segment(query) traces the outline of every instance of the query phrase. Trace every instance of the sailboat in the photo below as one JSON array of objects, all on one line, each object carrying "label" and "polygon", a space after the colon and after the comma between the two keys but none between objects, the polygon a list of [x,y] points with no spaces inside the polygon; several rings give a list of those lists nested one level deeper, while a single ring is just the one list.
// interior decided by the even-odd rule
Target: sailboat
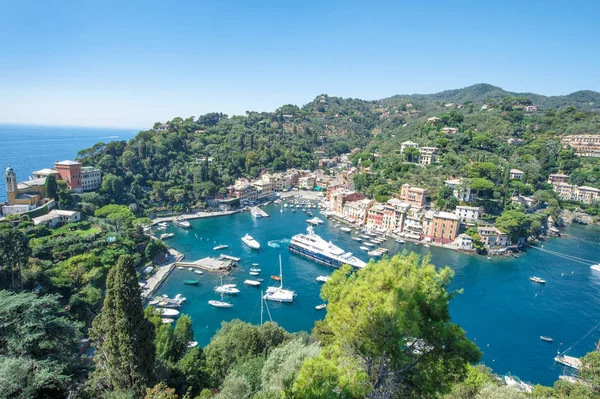
[{"label": "sailboat", "polygon": [[280,302],[293,302],[294,298],[296,295],[294,291],[283,288],[282,265],[281,256],[279,256],[280,269],[280,273],[279,278],[280,283],[279,287],[275,286],[272,286],[267,289],[266,294],[262,297],[266,300],[270,300]]},{"label": "sailboat", "polygon": [[211,306],[223,308],[228,308],[233,307],[233,304],[226,302],[223,299],[223,293],[221,293],[221,300],[209,300],[208,302]]}]

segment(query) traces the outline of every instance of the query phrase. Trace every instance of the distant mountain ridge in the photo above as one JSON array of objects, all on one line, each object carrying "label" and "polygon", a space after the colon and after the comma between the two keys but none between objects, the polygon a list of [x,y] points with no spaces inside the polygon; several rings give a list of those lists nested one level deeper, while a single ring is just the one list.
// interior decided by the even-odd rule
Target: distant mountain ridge
[{"label": "distant mountain ridge", "polygon": [[548,96],[532,93],[520,93],[507,91],[499,87],[483,83],[479,83],[463,88],[443,91],[438,93],[428,94],[410,94],[396,95],[380,101],[397,101],[401,99],[420,101],[426,103],[438,102],[459,103],[463,103],[470,100],[476,103],[483,103],[489,98],[500,99],[510,96],[526,97],[532,100],[533,104],[541,106],[543,108],[560,108],[572,105],[582,110],[591,111],[600,113],[600,93],[589,90],[582,90],[567,95],[555,96]]}]

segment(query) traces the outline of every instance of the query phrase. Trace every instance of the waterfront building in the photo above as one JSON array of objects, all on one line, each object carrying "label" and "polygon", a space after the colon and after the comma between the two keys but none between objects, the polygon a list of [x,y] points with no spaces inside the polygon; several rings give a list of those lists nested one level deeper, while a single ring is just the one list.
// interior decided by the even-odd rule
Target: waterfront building
[{"label": "waterfront building", "polygon": [[57,226],[60,223],[77,222],[81,220],[80,212],[76,211],[60,210],[51,210],[48,214],[37,217],[32,218],[32,222],[36,225],[42,224],[48,227],[53,228]]},{"label": "waterfront building", "polygon": [[257,195],[257,199],[262,199],[271,196],[274,192],[273,188],[273,184],[270,178],[264,176],[259,180],[255,181],[251,184],[256,188]]},{"label": "waterfront building", "polygon": [[508,235],[504,233],[494,226],[482,226],[478,228],[478,234],[481,238],[482,243],[484,244],[487,249],[495,249],[507,247],[511,243]]},{"label": "waterfront building", "polygon": [[343,216],[350,221],[360,224],[365,224],[366,220],[367,213],[371,206],[375,205],[375,201],[370,199],[364,199],[362,200],[348,202],[343,205]]},{"label": "waterfront building", "polygon": [[524,174],[524,172],[520,170],[516,169],[511,169],[509,172],[509,178],[512,179],[516,179],[520,180],[523,178]]},{"label": "waterfront building", "polygon": [[564,183],[568,184],[569,178],[569,176],[565,174],[550,174],[547,181],[548,183],[553,185],[557,184]]},{"label": "waterfront building", "polygon": [[425,206],[426,200],[426,190],[422,188],[412,186],[409,184],[403,184],[401,188],[400,199],[405,202],[416,208],[421,208]]},{"label": "waterfront building", "polygon": [[411,207],[410,203],[403,202],[395,198],[390,198],[386,203],[386,207],[393,207],[393,217],[391,221],[391,226],[389,230],[397,233],[402,232],[404,228],[404,224],[407,214]]},{"label": "waterfront building", "polygon": [[76,192],[82,192],[83,190],[82,186],[81,169],[81,165],[79,162],[70,160],[63,160],[65,161],[56,162],[54,165],[56,170],[59,174],[61,179],[66,182],[68,190]]},{"label": "waterfront building", "polygon": [[455,248],[459,250],[463,250],[472,251],[473,249],[473,239],[468,235],[464,233],[460,233],[455,239],[453,244]]},{"label": "waterfront building", "polygon": [[477,221],[481,210],[479,207],[461,206],[457,206],[455,210],[455,214],[459,217],[459,220],[463,223],[473,223]]},{"label": "waterfront building", "polygon": [[584,157],[600,157],[600,135],[596,134],[586,134],[582,135],[570,135],[565,137],[561,141],[564,146],[569,146],[575,149],[576,155]]},{"label": "waterfront building", "polygon": [[438,211],[427,211],[424,216],[423,223],[423,238],[430,241],[445,244],[453,242],[458,234],[459,224],[459,218],[453,213]]},{"label": "waterfront building", "polygon": [[257,192],[256,187],[253,186],[248,179],[240,178],[235,181],[234,185],[229,187],[229,193],[230,197],[236,197],[240,199],[240,201],[252,202],[257,200]]},{"label": "waterfront building", "polygon": [[298,183],[299,188],[311,190],[314,189],[315,184],[315,180],[313,176],[304,176],[299,178]]},{"label": "waterfront building", "polygon": [[383,229],[384,207],[379,204],[373,206],[368,210],[367,215],[367,227],[375,227],[379,229]]},{"label": "waterfront building", "polygon": [[353,191],[346,189],[337,191],[330,196],[330,201],[331,209],[339,215],[343,215],[343,207],[345,203],[350,202],[357,201],[361,200],[365,198],[363,194]]},{"label": "waterfront building", "polygon": [[419,163],[422,165],[431,165],[431,164],[436,162],[436,155],[439,149],[436,147],[422,147],[418,150],[420,151]]},{"label": "waterfront building", "polygon": [[452,178],[445,181],[446,186],[450,187],[453,191],[453,196],[462,202],[469,202],[473,201],[473,196],[470,188],[468,182],[464,179],[461,178],[455,179]]}]

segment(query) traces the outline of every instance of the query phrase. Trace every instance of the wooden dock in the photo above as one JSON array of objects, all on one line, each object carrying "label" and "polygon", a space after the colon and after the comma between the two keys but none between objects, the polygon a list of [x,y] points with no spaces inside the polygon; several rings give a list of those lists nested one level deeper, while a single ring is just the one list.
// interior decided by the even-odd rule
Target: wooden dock
[{"label": "wooden dock", "polygon": [[233,261],[229,259],[223,259],[208,257],[192,262],[176,262],[174,266],[181,267],[194,268],[201,269],[206,271],[215,272],[230,271],[235,265]]}]

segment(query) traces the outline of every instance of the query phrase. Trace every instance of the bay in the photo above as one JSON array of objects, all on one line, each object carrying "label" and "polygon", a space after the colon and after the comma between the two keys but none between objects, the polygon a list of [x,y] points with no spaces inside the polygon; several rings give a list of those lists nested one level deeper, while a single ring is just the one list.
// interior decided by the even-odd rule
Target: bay
[{"label": "bay", "polygon": [[[600,334],[597,330],[578,342],[589,331],[600,322],[600,273],[591,272],[589,265],[566,260],[546,251],[553,251],[596,262],[600,261],[600,228],[592,226],[571,226],[564,230],[570,237],[551,239],[538,246],[542,249],[530,249],[516,257],[486,259],[482,256],[465,254],[435,247],[427,248],[409,243],[398,244],[389,239],[385,245],[392,254],[405,250],[414,251],[424,256],[431,256],[431,261],[438,267],[449,265],[457,273],[449,289],[463,291],[450,302],[451,319],[466,330],[468,337],[476,342],[484,353],[483,362],[500,374],[512,373],[529,382],[551,385],[565,370],[552,360],[559,349],[564,350],[577,343],[568,354],[579,357],[594,349]],[[255,219],[247,212],[226,216],[191,221],[192,229],[187,230],[170,225],[166,231],[176,234],[168,243],[184,254],[189,261],[225,253],[242,258],[238,268],[224,279],[224,283],[235,283],[242,292],[226,299],[235,305],[231,309],[213,308],[207,300],[220,298],[212,289],[220,283],[218,276],[207,272],[200,276],[186,269],[174,271],[156,293],[172,296],[179,293],[188,298],[180,311],[192,316],[196,340],[205,347],[223,322],[237,318],[255,324],[260,323],[260,294],[272,281],[269,276],[279,274],[278,256],[282,258],[284,286],[296,291],[297,297],[293,304],[267,303],[273,320],[290,332],[310,331],[315,321],[325,317],[325,311],[314,310],[323,301],[319,296],[321,285],[315,280],[318,275],[330,275],[334,270],[289,252],[287,246],[291,237],[306,230],[308,216],[299,210],[295,213],[274,204],[264,207],[270,218]],[[360,243],[351,240],[351,234],[340,231],[333,221],[327,220],[325,224],[314,229],[318,234],[367,261],[367,254],[359,249]],[[264,280],[260,288],[245,286],[243,280],[256,278],[247,274],[252,263],[258,263]],[[247,232],[261,243],[260,251],[250,250],[240,240]],[[528,280],[533,275],[544,278],[548,282],[542,286]],[[183,285],[183,279],[200,279],[199,286]],[[540,335],[554,337],[554,343],[541,342]],[[218,243],[231,246],[223,251],[212,250]],[[263,320],[268,320],[266,309]]]},{"label": "bay", "polygon": [[54,162],[69,159],[73,160],[80,150],[91,147],[98,142],[108,142],[118,140],[130,140],[138,131],[134,129],[100,128],[84,127],[0,124],[0,167],[2,174],[0,181],[0,202],[6,200],[6,190],[3,176],[5,168],[11,165],[16,173],[19,182],[28,180],[33,171],[54,167]]}]

